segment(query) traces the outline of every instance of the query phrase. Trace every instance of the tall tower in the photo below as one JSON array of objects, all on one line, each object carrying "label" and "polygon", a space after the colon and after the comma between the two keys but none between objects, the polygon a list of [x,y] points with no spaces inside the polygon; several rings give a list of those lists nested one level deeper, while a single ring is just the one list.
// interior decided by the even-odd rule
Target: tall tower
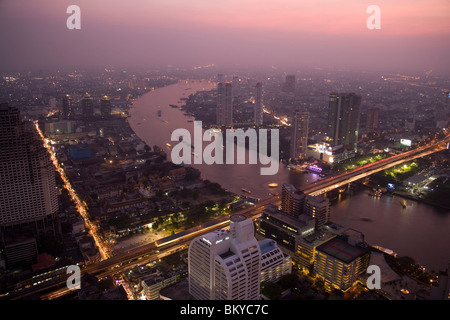
[{"label": "tall tower", "polygon": [[263,111],[262,92],[262,83],[258,82],[256,85],[256,94],[254,112],[254,122],[256,126],[262,126],[263,124]]},{"label": "tall tower", "polygon": [[10,107],[5,103],[0,105],[0,236],[0,243],[5,248],[7,264],[11,267],[15,262],[28,261],[29,254],[37,254],[33,248],[41,237],[45,235],[56,235],[60,233],[60,228],[57,218],[59,206],[55,178],[55,170],[46,149],[44,148],[33,127],[28,128],[22,120],[18,109]]},{"label": "tall tower", "polygon": [[81,102],[82,104],[82,108],[83,118],[88,119],[92,118],[94,115],[94,109],[93,98],[87,93],[86,93]]},{"label": "tall tower", "polygon": [[189,247],[189,262],[188,266],[189,278],[189,293],[198,300],[256,300],[260,299],[261,259],[261,249],[254,235],[253,221],[240,215],[230,217],[230,229],[215,231],[198,237],[192,241]]},{"label": "tall tower", "polygon": [[112,107],[111,102],[108,96],[103,96],[100,102],[100,110],[102,117],[106,118],[110,116],[111,115]]},{"label": "tall tower", "polygon": [[366,130],[369,132],[374,132],[378,131],[379,127],[379,113],[380,109],[374,106],[368,108],[366,122]]},{"label": "tall tower", "polygon": [[73,99],[68,94],[63,98],[62,103],[62,115],[63,119],[72,119],[74,115],[73,103]]},{"label": "tall tower", "polygon": [[289,92],[293,93],[295,92],[296,84],[296,79],[295,75],[287,75],[286,78],[285,82],[283,86],[283,91],[285,92]]},{"label": "tall tower", "polygon": [[233,102],[232,83],[228,82],[226,83],[219,83],[217,87],[217,125],[232,126],[233,124]]},{"label": "tall tower", "polygon": [[360,116],[361,96],[354,93],[331,93],[329,97],[328,129],[328,137],[332,140],[330,141],[333,146],[342,145],[350,145],[356,148],[356,146],[358,139]]},{"label": "tall tower", "polygon": [[309,112],[298,110],[294,112],[293,120],[291,141],[290,154],[290,158],[295,159],[302,158],[302,159],[306,158],[307,145],[308,139],[309,116]]}]

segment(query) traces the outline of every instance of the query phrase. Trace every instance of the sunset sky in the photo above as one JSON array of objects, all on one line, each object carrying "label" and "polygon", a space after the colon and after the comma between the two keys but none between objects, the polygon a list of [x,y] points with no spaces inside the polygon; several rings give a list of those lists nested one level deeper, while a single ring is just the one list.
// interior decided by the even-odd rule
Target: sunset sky
[{"label": "sunset sky", "polygon": [[[444,0],[278,0],[120,0],[0,0],[0,70],[60,68],[71,67],[95,67],[112,66],[135,67],[172,65],[185,67],[213,63],[222,66],[276,66],[282,68],[305,67],[329,67],[400,72],[418,72],[433,69],[436,73],[450,74],[450,0]],[[70,30],[66,29],[67,7],[74,4],[81,8],[81,30]],[[365,26],[369,14],[365,11],[369,5],[378,5],[381,10],[381,30],[370,30]]]}]

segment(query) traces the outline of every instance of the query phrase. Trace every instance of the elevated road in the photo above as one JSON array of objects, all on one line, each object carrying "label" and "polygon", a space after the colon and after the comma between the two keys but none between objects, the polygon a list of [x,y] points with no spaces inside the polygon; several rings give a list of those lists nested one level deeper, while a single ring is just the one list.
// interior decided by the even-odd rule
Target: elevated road
[{"label": "elevated road", "polygon": [[450,141],[449,135],[445,137],[445,138],[435,143],[415,149],[396,155],[381,160],[346,172],[336,176],[329,177],[307,185],[300,189],[305,193],[313,196],[323,194],[337,188],[381,171],[430,154],[444,150]]}]

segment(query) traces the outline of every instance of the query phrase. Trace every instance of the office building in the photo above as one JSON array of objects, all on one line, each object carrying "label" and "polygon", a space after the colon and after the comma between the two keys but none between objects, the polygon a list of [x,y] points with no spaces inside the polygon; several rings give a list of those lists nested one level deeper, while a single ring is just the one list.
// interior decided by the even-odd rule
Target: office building
[{"label": "office building", "polygon": [[350,289],[355,283],[360,275],[366,271],[369,265],[370,253],[367,248],[357,243],[350,241],[348,237],[337,236],[317,247],[316,261],[314,267],[316,275],[316,279],[320,279],[324,282],[325,288],[329,290],[336,289],[346,291]]},{"label": "office building", "polygon": [[188,267],[189,277],[189,292],[195,299],[202,300],[260,300],[261,258],[260,247],[254,235],[253,221],[240,215],[230,217],[230,229],[215,231],[198,237],[192,241],[189,247],[189,263]]},{"label": "office building", "polygon": [[361,96],[353,93],[331,93],[329,97],[328,128],[328,135],[329,141],[332,146],[344,145],[348,145],[356,148],[358,140],[360,117]]},{"label": "office building", "polygon": [[376,107],[373,106],[368,108],[366,120],[366,128],[367,132],[377,132],[379,129],[379,115],[380,109]]},{"label": "office building", "polygon": [[254,124],[257,126],[262,126],[263,124],[263,111],[262,92],[262,83],[258,82],[256,85],[256,94],[254,108]]},{"label": "office building", "polygon": [[295,75],[287,75],[286,78],[285,82],[283,85],[283,92],[285,92],[294,93],[296,88],[296,79]]},{"label": "office building", "polygon": [[311,196],[307,195],[305,203],[305,208],[304,212],[308,215],[315,219],[316,223],[316,228],[320,228],[323,224],[324,225],[329,221],[331,205],[329,199],[321,195],[315,196]]},{"label": "office building", "polygon": [[315,224],[315,220],[311,217],[305,214],[301,214],[297,218],[287,214],[273,205],[267,205],[258,222],[257,234],[264,238],[275,240],[282,250],[289,255],[294,257],[296,251],[297,241],[299,238],[307,236],[314,232]]},{"label": "office building", "polygon": [[111,115],[112,109],[112,105],[110,100],[108,96],[103,96],[101,100],[100,101],[100,111],[101,115],[103,118],[107,118]]},{"label": "office building", "polygon": [[81,105],[82,113],[83,118],[87,119],[91,119],[94,115],[94,104],[93,99],[87,92],[81,101]]},{"label": "office building", "polygon": [[283,253],[281,249],[277,245],[275,240],[268,239],[264,239],[258,243],[260,247],[261,255],[261,282],[270,282],[277,283],[281,278],[283,276],[291,273],[292,269],[292,260],[290,256]]},{"label": "office building", "polygon": [[229,126],[233,126],[233,91],[232,84],[228,82],[224,84],[223,82],[217,84],[217,125]]},{"label": "office building", "polygon": [[[21,251],[33,251],[34,244],[29,241],[29,233],[38,241],[41,236],[59,234],[60,227],[57,221],[58,205],[58,198],[55,179],[55,170],[47,151],[43,146],[41,141],[31,123],[26,123],[21,119],[19,110],[5,103],[0,105],[0,155],[0,242],[4,248],[6,240],[8,248],[6,259],[8,264],[8,251],[11,257],[16,255],[11,251],[14,247]],[[17,236],[22,233],[22,237]]]},{"label": "office building", "polygon": [[281,210],[287,214],[292,216],[297,217],[304,212],[305,194],[299,190],[292,184],[282,184],[281,201]]},{"label": "office building", "polygon": [[296,244],[295,261],[298,267],[302,268],[305,271],[314,272],[314,266],[316,258],[317,248],[319,246],[325,242],[335,237],[337,234],[329,232],[322,228],[320,229],[315,229],[313,232],[306,236],[298,239]]},{"label": "office building", "polygon": [[298,110],[294,112],[292,127],[292,130],[290,152],[290,159],[305,159],[306,157],[308,142],[309,112]]},{"label": "office building", "polygon": [[73,119],[74,115],[74,111],[73,100],[68,93],[62,100],[62,118],[65,119]]}]

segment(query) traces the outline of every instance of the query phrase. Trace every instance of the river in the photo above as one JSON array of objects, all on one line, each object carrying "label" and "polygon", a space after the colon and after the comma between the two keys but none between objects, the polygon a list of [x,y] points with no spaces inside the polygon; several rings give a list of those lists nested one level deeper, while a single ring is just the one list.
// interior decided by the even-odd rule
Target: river
[{"label": "river", "polygon": [[[372,245],[378,245],[395,251],[400,255],[408,255],[428,269],[441,270],[446,269],[450,256],[450,213],[425,204],[421,204],[407,199],[408,207],[402,208],[399,197],[384,196],[380,199],[374,199],[368,196],[366,192],[358,192],[353,195],[334,203],[331,209],[331,220],[336,223],[362,232],[365,236],[368,243]],[[194,127],[193,118],[184,114],[179,108],[173,108],[169,104],[181,106],[180,98],[186,98],[191,94],[201,90],[209,90],[215,87],[216,83],[212,81],[188,80],[154,90],[139,97],[130,110],[129,123],[135,133],[151,147],[155,145],[165,149],[170,160],[171,148],[165,144],[175,145],[179,141],[171,142],[171,133],[176,129],[183,128],[189,130],[193,138]],[[251,191],[251,196],[259,198],[267,198],[271,192],[280,192],[280,186],[284,183],[292,183],[298,187],[305,184],[316,181],[320,177],[314,174],[297,173],[289,171],[284,165],[280,163],[278,174],[265,176],[260,174],[261,164],[218,165],[194,164],[192,166],[199,169],[203,178],[218,183],[224,188],[238,194],[245,194],[240,190],[244,188]],[[269,183],[277,183],[279,187],[273,188],[269,187]],[[204,146],[210,143],[204,141]]]}]

